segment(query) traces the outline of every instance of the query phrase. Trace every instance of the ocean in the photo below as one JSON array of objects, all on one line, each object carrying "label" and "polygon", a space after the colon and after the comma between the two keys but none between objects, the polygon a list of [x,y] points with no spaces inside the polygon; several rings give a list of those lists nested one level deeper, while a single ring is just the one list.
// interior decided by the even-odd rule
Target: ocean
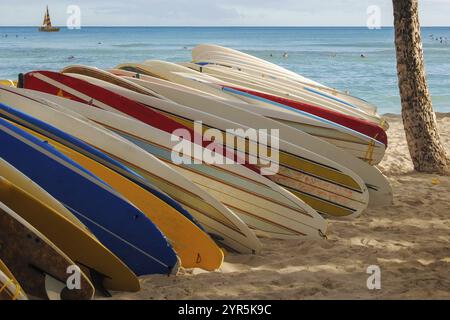
[{"label": "ocean", "polygon": [[[191,59],[190,49],[200,43],[212,43],[231,47],[270,61],[334,88],[345,90],[378,106],[380,113],[400,113],[400,103],[397,82],[393,28],[386,28],[371,30],[361,27],[336,28],[324,27],[136,27],[129,28],[117,27],[89,27],[78,30],[63,29],[58,33],[39,33],[35,27],[0,27],[0,79],[17,79],[17,74],[35,70],[58,70],[70,64],[83,64],[106,68],[125,62],[139,62],[148,59],[157,59],[171,61],[187,61]],[[422,29],[422,34],[429,85],[435,110],[442,112],[450,112],[450,27],[427,27]],[[282,57],[284,52],[288,54],[287,58]]]}]

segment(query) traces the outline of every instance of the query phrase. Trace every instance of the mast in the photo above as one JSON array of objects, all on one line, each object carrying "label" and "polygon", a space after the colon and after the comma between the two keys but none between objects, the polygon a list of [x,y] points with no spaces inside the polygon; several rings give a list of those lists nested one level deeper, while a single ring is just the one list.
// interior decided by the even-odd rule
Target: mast
[{"label": "mast", "polygon": [[50,28],[51,28],[51,23],[48,7],[47,5],[46,12],[44,18],[43,26]]}]

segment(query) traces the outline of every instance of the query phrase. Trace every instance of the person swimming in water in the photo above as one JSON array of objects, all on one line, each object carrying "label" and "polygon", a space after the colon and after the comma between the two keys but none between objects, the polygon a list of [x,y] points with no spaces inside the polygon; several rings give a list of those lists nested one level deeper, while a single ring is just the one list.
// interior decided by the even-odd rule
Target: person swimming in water
[{"label": "person swimming in water", "polygon": [[360,55],[361,58],[365,58],[366,56],[363,54]]},{"label": "person swimming in water", "polygon": [[286,52],[283,53],[283,58],[288,58],[288,53]]}]

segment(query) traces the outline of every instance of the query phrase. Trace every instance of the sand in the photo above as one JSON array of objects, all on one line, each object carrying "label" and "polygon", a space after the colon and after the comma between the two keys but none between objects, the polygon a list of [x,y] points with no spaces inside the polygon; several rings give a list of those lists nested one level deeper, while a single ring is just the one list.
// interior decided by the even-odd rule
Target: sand
[{"label": "sand", "polygon": [[[117,293],[112,296],[116,299],[414,299],[432,299],[439,298],[450,299],[450,177],[414,173],[408,152],[400,116],[386,115],[391,125],[388,132],[390,145],[384,159],[379,167],[391,182],[394,192],[394,202],[393,206],[367,210],[360,218],[347,221],[330,221],[329,240],[316,242],[286,241],[263,239],[264,251],[259,255],[227,254],[223,267],[218,272],[203,272],[199,270],[181,270],[178,276],[149,276],[141,278],[142,290],[135,294]],[[381,274],[381,288],[369,290],[367,286],[367,268],[372,265],[379,266]],[[450,150],[450,114],[438,116],[443,142]]]}]

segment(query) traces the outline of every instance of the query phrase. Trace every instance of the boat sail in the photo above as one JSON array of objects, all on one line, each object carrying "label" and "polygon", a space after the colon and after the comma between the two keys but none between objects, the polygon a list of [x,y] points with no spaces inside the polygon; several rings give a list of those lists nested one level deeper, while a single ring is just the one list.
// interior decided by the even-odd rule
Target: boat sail
[{"label": "boat sail", "polygon": [[39,28],[39,31],[44,32],[56,32],[60,31],[60,28],[52,26],[49,13],[48,6],[47,6],[46,10],[42,27]]}]

